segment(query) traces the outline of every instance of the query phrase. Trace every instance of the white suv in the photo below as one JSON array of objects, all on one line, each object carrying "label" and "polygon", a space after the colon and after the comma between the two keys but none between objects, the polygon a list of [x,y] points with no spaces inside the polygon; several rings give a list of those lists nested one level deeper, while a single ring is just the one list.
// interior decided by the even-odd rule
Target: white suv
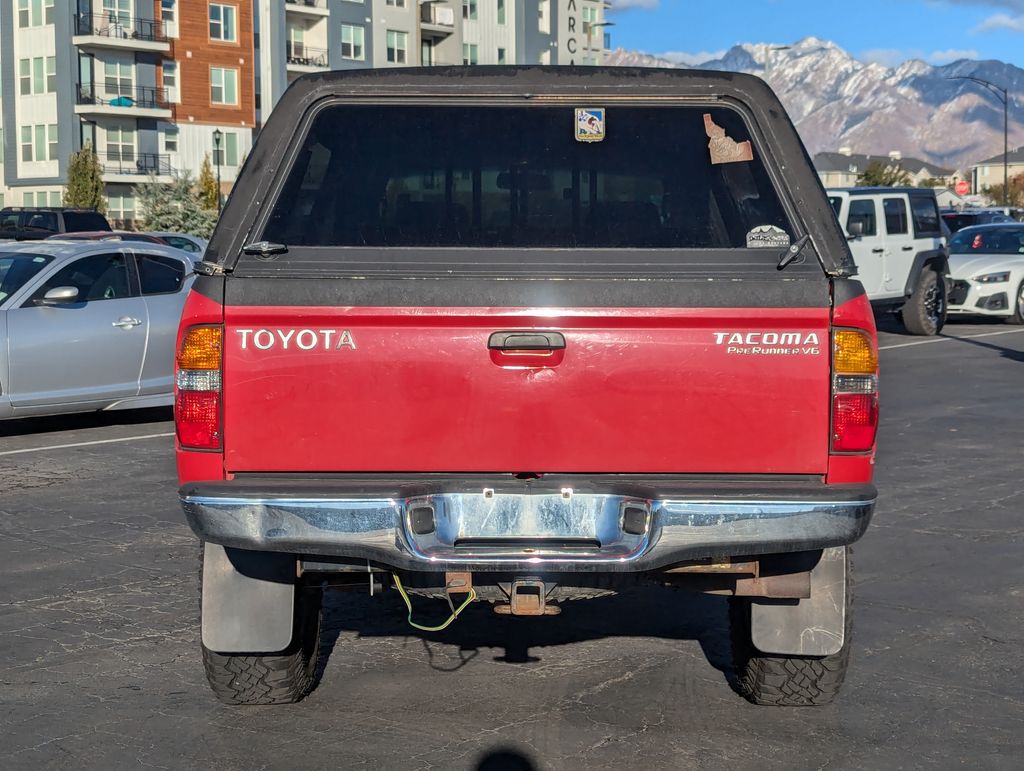
[{"label": "white suv", "polygon": [[829,190],[828,195],[835,213],[846,232],[858,271],[858,277],[874,307],[897,312],[906,330],[912,334],[933,335],[940,331],[946,320],[949,269],[945,237],[934,192],[930,189],[865,187]]}]

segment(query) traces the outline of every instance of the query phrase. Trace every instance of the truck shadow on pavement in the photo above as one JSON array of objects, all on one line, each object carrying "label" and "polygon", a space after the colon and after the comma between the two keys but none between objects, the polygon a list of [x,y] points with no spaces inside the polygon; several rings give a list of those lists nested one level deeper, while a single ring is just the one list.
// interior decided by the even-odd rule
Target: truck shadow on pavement
[{"label": "truck shadow on pavement", "polygon": [[100,411],[39,417],[31,417],[0,420],[0,438],[11,436],[23,436],[97,428],[123,426],[129,426],[173,421],[173,409],[168,407],[132,410]]},{"label": "truck shadow on pavement", "polygon": [[[698,642],[708,663],[724,675],[730,686],[734,686],[732,657],[728,623],[728,603],[725,597],[697,594],[653,586],[626,590],[618,595],[559,603],[561,615],[541,617],[513,617],[494,614],[490,602],[476,601],[444,632],[423,632],[408,625],[404,606],[393,590],[375,598],[349,591],[328,591],[324,599],[324,616],[317,681],[323,676],[340,637],[354,632],[360,637],[384,637],[412,639],[422,641],[424,665],[441,672],[456,672],[490,650],[497,652],[492,661],[512,665],[528,665],[542,661],[546,649],[615,637],[645,637]],[[448,607],[441,600],[413,597],[414,617],[420,624],[436,624],[448,616]],[[439,661],[438,645],[454,648],[458,656]]]}]

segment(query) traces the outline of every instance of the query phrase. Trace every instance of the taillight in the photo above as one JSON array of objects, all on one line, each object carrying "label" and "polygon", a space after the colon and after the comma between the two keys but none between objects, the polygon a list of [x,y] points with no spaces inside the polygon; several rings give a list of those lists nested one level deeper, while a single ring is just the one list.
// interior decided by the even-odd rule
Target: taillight
[{"label": "taillight", "polygon": [[874,447],[879,419],[878,394],[878,353],[868,332],[856,329],[835,329],[833,335],[832,452],[868,452]]},{"label": "taillight", "polygon": [[221,390],[223,327],[214,325],[199,325],[188,328],[181,342],[176,361],[175,420],[179,444],[186,449],[217,450],[221,448]]}]

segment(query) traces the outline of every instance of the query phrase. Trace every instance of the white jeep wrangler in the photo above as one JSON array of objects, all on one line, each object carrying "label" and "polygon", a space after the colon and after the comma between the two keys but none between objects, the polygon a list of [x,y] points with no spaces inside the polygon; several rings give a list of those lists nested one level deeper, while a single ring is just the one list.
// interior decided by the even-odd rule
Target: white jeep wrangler
[{"label": "white jeep wrangler", "polygon": [[846,232],[858,271],[857,277],[862,283],[873,306],[877,309],[895,311],[908,333],[920,335],[935,335],[941,330],[946,320],[949,267],[946,240],[934,193],[930,188],[863,188],[829,189],[828,196],[836,215]]}]

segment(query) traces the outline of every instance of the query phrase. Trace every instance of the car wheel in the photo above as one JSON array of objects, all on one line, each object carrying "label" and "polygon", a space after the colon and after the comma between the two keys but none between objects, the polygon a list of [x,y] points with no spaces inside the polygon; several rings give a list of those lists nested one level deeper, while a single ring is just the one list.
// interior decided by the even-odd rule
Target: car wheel
[{"label": "car wheel", "polygon": [[947,295],[945,282],[938,272],[926,268],[921,274],[913,293],[902,309],[902,318],[905,329],[912,334],[917,335],[930,336],[938,334],[944,325],[947,314]]},{"label": "car wheel", "polygon": [[[202,658],[206,675],[211,689],[220,702],[232,705],[272,705],[298,702],[314,689],[319,654],[323,591],[321,587],[300,583],[296,585],[294,630],[292,642],[285,651],[272,653],[227,654],[214,652],[202,645]],[[200,576],[202,573],[202,548],[200,554]]]},{"label": "car wheel", "polygon": [[1017,325],[1024,324],[1024,280],[1017,288],[1015,298],[1013,298],[1014,305],[1013,308],[1013,314],[1007,320],[1008,323]]},{"label": "car wheel", "polygon": [[754,704],[772,706],[816,706],[831,703],[838,694],[849,666],[851,646],[852,589],[850,548],[846,546],[845,553],[847,575],[845,597],[845,625],[843,646],[836,654],[820,657],[765,654],[754,647],[751,640],[751,602],[750,598],[734,597],[729,600],[729,615],[733,657],[733,671],[732,686],[741,695]]}]

